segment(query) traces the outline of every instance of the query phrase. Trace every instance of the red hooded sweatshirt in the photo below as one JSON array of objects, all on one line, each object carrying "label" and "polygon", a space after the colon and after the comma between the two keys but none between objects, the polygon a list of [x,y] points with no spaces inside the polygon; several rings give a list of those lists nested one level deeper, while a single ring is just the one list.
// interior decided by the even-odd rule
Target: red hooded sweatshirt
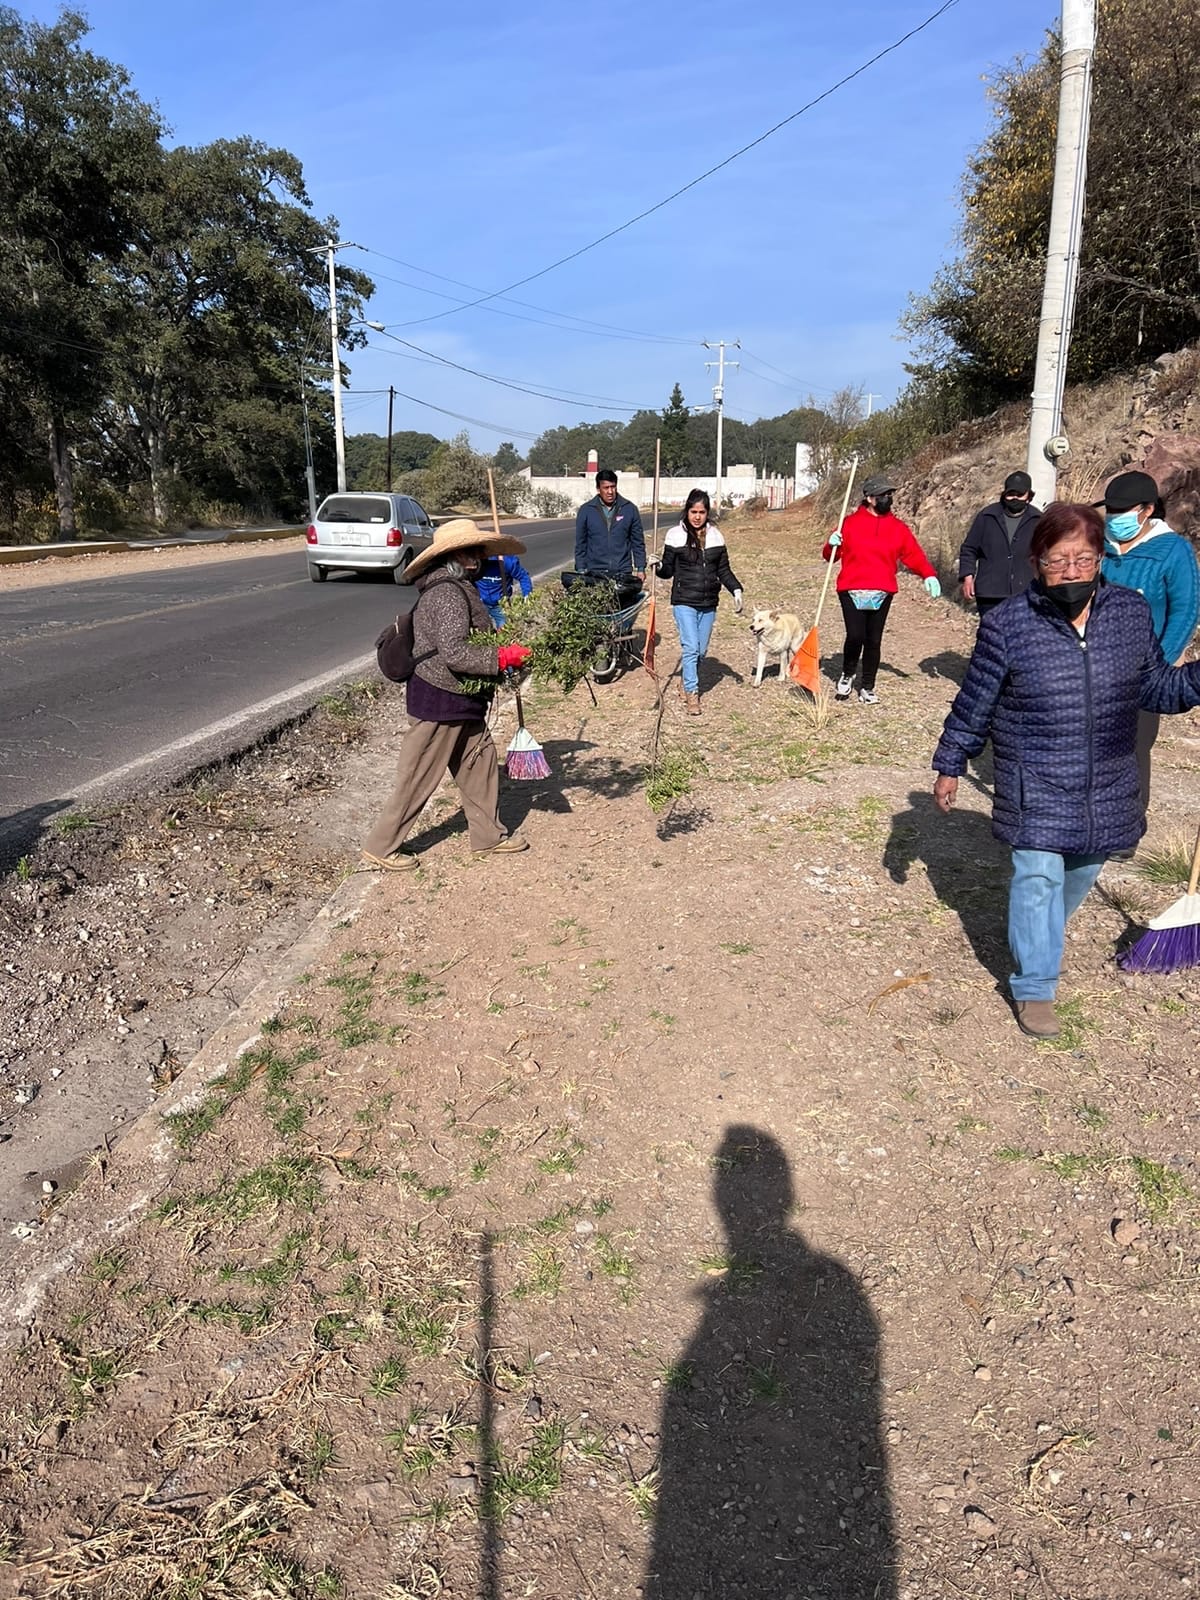
[{"label": "red hooded sweatshirt", "polygon": [[832,556],[841,562],[836,587],[839,592],[850,590],[878,590],[890,593],[897,592],[897,566],[901,564],[921,578],[934,577],[936,573],[909,527],[891,512],[877,516],[864,504],[848,517],[842,527],[843,541],[836,551],[827,542],[821,554],[827,562]]}]

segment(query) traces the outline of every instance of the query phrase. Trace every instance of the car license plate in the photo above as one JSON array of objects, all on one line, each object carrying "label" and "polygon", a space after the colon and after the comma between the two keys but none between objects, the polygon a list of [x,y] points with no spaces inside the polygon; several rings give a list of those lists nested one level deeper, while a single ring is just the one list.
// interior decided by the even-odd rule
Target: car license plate
[{"label": "car license plate", "polygon": [[346,546],[366,546],[369,542],[369,535],[361,533],[351,533],[347,532],[340,535],[338,542]]}]

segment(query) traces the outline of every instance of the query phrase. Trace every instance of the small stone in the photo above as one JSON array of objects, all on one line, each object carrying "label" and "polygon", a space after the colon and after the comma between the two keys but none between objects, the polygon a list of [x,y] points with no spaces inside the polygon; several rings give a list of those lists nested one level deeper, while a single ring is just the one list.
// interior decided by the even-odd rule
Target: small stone
[{"label": "small stone", "polygon": [[543,1407],[540,1397],[533,1394],[526,1403],[523,1410],[523,1415],[527,1418],[534,1420],[540,1420],[543,1414]]},{"label": "small stone", "polygon": [[14,1091],[14,1099],[17,1105],[28,1105],[32,1103],[38,1092],[38,1086],[34,1084],[19,1084]]},{"label": "small stone", "polygon": [[982,1383],[990,1383],[992,1380],[992,1373],[990,1368],[985,1365],[977,1365],[974,1370],[974,1376],[976,1380]]},{"label": "small stone", "polygon": [[55,1067],[50,1070],[50,1075],[52,1079],[57,1079],[62,1075],[63,1069],[59,1067]]},{"label": "small stone", "polygon": [[972,1537],[982,1540],[988,1540],[994,1537],[997,1532],[997,1524],[986,1513],[976,1506],[967,1506],[964,1511],[964,1521],[966,1530]]},{"label": "small stone", "polygon": [[42,1192],[48,1195],[55,1193],[57,1188],[57,1184],[51,1180],[47,1179],[41,1183]]},{"label": "small stone", "polygon": [[1110,1231],[1115,1244],[1121,1249],[1126,1250],[1140,1238],[1142,1230],[1139,1224],[1135,1220],[1117,1217],[1110,1223]]},{"label": "small stone", "polygon": [[447,1485],[448,1494],[452,1498],[474,1498],[480,1493],[480,1486],[478,1478],[472,1474],[449,1479]]},{"label": "small stone", "polygon": [[594,1224],[585,1218],[576,1222],[575,1227],[575,1233],[582,1235],[586,1235],[591,1234],[594,1230]]}]

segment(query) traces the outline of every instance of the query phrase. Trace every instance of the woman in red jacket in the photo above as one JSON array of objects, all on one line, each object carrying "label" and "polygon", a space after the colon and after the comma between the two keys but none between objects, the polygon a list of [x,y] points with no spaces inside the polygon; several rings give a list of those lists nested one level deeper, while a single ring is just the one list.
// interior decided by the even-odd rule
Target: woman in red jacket
[{"label": "woman in red jacket", "polygon": [[835,695],[839,701],[849,698],[860,658],[863,664],[858,698],[865,703],[876,704],[875,681],[880,662],[882,638],[893,595],[897,592],[897,569],[900,564],[924,580],[925,591],[935,600],[941,593],[938,577],[909,527],[891,512],[894,486],[887,476],[869,476],[863,486],[863,504],[844,521],[841,532],[833,534],[821,553],[824,560],[837,559],[841,567],[836,584],[846,629],[842,669]]}]

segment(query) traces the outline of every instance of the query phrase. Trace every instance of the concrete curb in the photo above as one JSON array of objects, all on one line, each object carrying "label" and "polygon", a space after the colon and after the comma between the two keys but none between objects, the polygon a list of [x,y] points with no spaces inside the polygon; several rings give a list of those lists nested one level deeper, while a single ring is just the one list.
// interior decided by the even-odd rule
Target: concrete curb
[{"label": "concrete curb", "polygon": [[135,1224],[160,1195],[182,1159],[163,1126],[163,1116],[199,1103],[210,1081],[224,1071],[259,1038],[261,1022],[277,1010],[301,974],[318,958],[335,929],[357,918],[380,875],[359,870],[347,877],[324,903],[300,938],[283,953],[273,971],[256,985],[243,1002],[208,1039],[167,1090],[117,1137],[110,1162],[121,1171],[108,1175],[101,1190],[89,1185],[87,1196],[69,1193],[36,1235],[12,1252],[0,1278],[0,1349],[18,1342],[53,1285]]},{"label": "concrete curb", "polygon": [[140,540],[135,543],[126,540],[77,542],[29,546],[0,546],[0,565],[22,563],[55,558],[69,558],[97,554],[143,553],[156,548],[203,548],[224,544],[235,544],[303,537],[304,530],[302,525],[284,528],[242,529],[228,531],[223,538],[180,542],[175,536],[165,536],[160,547],[152,541]]}]

